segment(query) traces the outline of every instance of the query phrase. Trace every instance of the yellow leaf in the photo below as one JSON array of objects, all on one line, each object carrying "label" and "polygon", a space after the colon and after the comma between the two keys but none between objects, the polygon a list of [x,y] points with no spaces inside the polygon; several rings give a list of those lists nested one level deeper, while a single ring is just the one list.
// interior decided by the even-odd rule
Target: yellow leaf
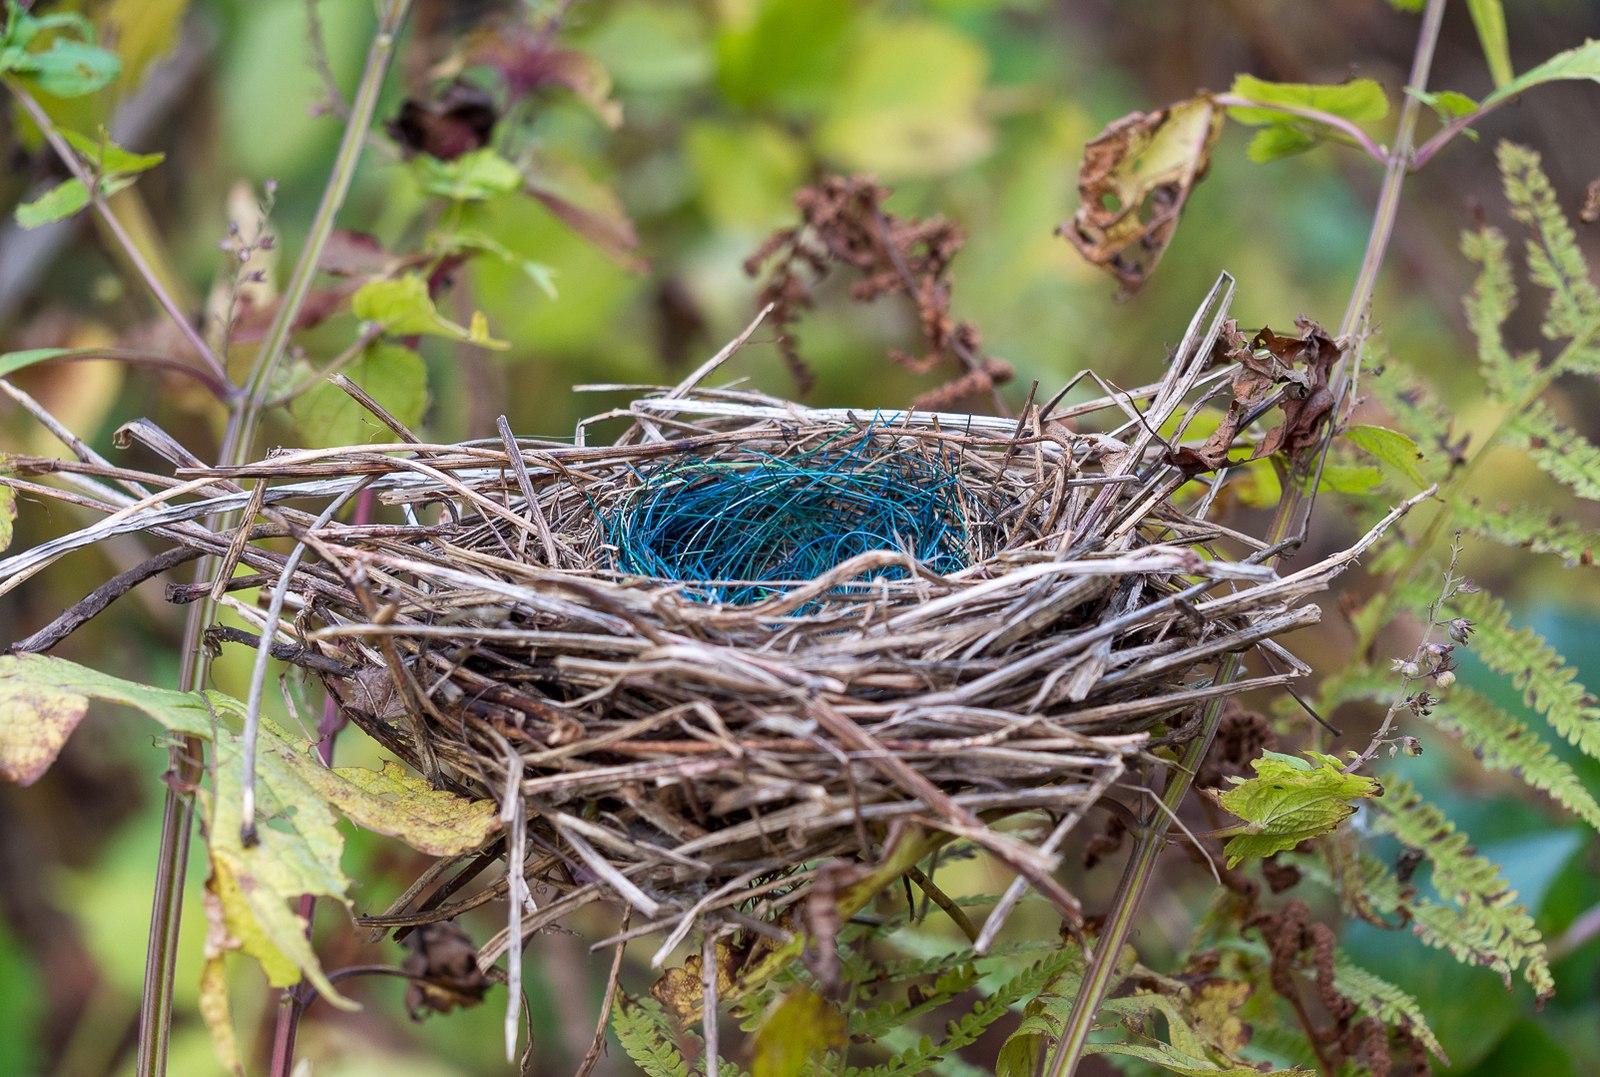
[{"label": "yellow leaf", "polygon": [[813,1058],[829,1048],[843,1046],[846,1041],[847,1027],[844,1017],[834,1005],[808,987],[800,986],[791,990],[770,1013],[753,1035],[751,1065],[753,1077],[799,1077]]},{"label": "yellow leaf", "polygon": [[16,659],[0,659],[0,778],[26,786],[39,778],[55,760],[70,735],[87,710],[88,698],[64,688],[15,678],[6,674]]},{"label": "yellow leaf", "polygon": [[307,754],[297,753],[285,745],[276,748],[306,783],[360,827],[398,838],[413,848],[433,856],[451,856],[480,846],[499,826],[497,806],[491,801],[473,801],[431,787],[424,779],[408,773],[400,764],[387,760],[380,772],[362,768],[326,769]]},{"label": "yellow leaf", "polygon": [[224,954],[239,950],[239,941],[227,930],[222,904],[209,885],[203,897],[208,924],[200,984],[199,1010],[212,1036],[215,1053],[223,1066],[241,1077],[244,1073],[233,1026],[224,966]]}]

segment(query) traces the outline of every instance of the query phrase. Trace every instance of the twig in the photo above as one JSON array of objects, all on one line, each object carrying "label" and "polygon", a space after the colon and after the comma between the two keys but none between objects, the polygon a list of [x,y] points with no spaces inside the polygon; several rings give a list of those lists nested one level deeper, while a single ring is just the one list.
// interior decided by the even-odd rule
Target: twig
[{"label": "twig", "polygon": [[[600,1008],[600,1015],[593,1041],[575,1073],[575,1077],[589,1077],[598,1061],[604,1048],[614,1002],[620,981],[620,975],[627,944],[619,941],[615,945],[611,964]],[[632,909],[624,907],[619,933],[625,934],[630,926]]]}]

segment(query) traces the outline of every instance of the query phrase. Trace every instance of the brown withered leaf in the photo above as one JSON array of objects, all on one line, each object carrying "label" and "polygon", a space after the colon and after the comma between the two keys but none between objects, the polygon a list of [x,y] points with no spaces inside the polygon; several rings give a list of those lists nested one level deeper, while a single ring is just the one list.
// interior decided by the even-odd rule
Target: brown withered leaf
[{"label": "brown withered leaf", "polygon": [[1317,444],[1335,403],[1329,381],[1340,350],[1319,324],[1302,316],[1296,320],[1299,337],[1283,336],[1263,327],[1246,345],[1236,328],[1225,326],[1226,359],[1240,364],[1233,383],[1233,400],[1221,424],[1200,448],[1181,447],[1169,456],[1169,461],[1191,476],[1219,468],[1228,462],[1228,452],[1241,432],[1274,397],[1283,419],[1268,432],[1246,460],[1253,460],[1283,452],[1292,457]]},{"label": "brown withered leaf", "polygon": [[1265,437],[1256,454],[1263,457],[1282,450],[1294,455],[1316,444],[1335,403],[1329,382],[1340,353],[1339,348],[1319,324],[1302,316],[1295,319],[1299,338],[1281,337],[1264,328],[1257,337],[1255,347],[1267,349],[1290,369],[1288,390],[1281,405],[1284,415],[1283,422]]},{"label": "brown withered leaf", "polygon": [[408,158],[422,153],[444,161],[454,160],[487,144],[500,115],[492,98],[482,90],[462,83],[454,83],[445,88],[436,99],[429,101],[408,99],[402,104],[398,114],[386,124],[387,131]]},{"label": "brown withered leaf", "polygon": [[[700,953],[688,955],[681,967],[668,968],[650,988],[650,993],[670,1012],[684,1022],[698,1019],[704,999],[703,960]],[[715,942],[716,965],[716,982],[718,997],[725,997],[735,986],[738,971],[749,956],[724,936]]]},{"label": "brown withered leaf", "polygon": [[491,983],[478,968],[476,949],[464,931],[451,921],[417,925],[405,942],[411,951],[402,964],[402,970],[414,977],[407,991],[406,1002],[407,1011],[413,1020],[420,1020],[430,1012],[447,1013],[457,1007],[468,1008],[481,1002]]},{"label": "brown withered leaf", "polygon": [[1586,190],[1585,198],[1579,213],[1579,218],[1583,223],[1591,224],[1600,219],[1600,178],[1590,182]]},{"label": "brown withered leaf", "polygon": [[1153,113],[1133,113],[1113,122],[1085,146],[1078,182],[1082,203],[1071,221],[1057,228],[1088,261],[1111,272],[1120,281],[1122,298],[1138,290],[1156,266],[1168,246],[1189,193],[1209,168],[1211,150],[1223,126],[1224,114],[1207,95],[1201,95]]}]

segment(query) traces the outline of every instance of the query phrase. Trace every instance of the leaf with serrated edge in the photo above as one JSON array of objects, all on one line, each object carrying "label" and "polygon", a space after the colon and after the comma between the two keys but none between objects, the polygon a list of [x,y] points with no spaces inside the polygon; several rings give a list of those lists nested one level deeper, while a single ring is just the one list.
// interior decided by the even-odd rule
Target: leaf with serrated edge
[{"label": "leaf with serrated edge", "polygon": [[1401,475],[1420,489],[1429,485],[1417,463],[1424,456],[1414,441],[1404,434],[1379,426],[1364,424],[1355,424],[1346,429],[1345,436],[1354,444],[1377,459],[1384,467]]},{"label": "leaf with serrated edge", "polygon": [[1245,826],[1234,830],[1225,850],[1230,868],[1246,858],[1262,858],[1333,830],[1356,809],[1351,801],[1378,796],[1380,788],[1372,778],[1341,772],[1334,758],[1310,752],[1316,757],[1310,766],[1300,759],[1264,757],[1251,762],[1258,775],[1250,779],[1235,779],[1236,787],[1216,796],[1223,807],[1246,822]]}]

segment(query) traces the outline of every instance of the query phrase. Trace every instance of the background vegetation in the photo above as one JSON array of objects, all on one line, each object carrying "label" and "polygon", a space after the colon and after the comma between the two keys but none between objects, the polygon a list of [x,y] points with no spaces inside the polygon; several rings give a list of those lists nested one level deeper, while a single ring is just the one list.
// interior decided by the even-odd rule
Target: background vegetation
[{"label": "background vegetation", "polygon": [[[1227,131],[1159,274],[1126,303],[1052,229],[1073,212],[1082,144],[1115,116],[1229,85],[1241,71],[1280,81],[1335,82],[1356,73],[1399,91],[1416,37],[1415,18],[1374,0],[1316,4],[1223,0],[1201,4],[737,0],[685,5],[594,0],[560,8],[434,3],[416,7],[376,114],[398,120],[404,101],[432,102],[463,46],[493,60],[494,28],[559,17],[561,45],[590,58],[570,77],[542,79],[501,117],[497,143],[535,185],[445,200],[377,133],[338,224],[398,253],[451,243],[478,255],[460,265],[441,314],[464,326],[481,310],[499,350],[450,332],[423,338],[417,354],[372,356],[351,373],[438,441],[491,436],[500,413],[521,433],[561,435],[598,403],[569,392],[575,383],[661,383],[708,355],[749,321],[757,285],[740,266],[774,228],[794,223],[793,192],[823,171],[869,172],[896,190],[888,206],[902,216],[946,215],[968,235],[953,268],[956,316],[980,326],[987,351],[1014,366],[1013,404],[1035,379],[1046,392],[1086,365],[1122,385],[1151,380],[1220,268],[1238,277],[1240,324],[1287,327],[1301,312],[1335,324],[1361,260],[1380,172],[1361,156],[1327,148],[1262,166],[1246,160],[1247,131]],[[80,131],[108,123],[121,145],[167,159],[109,203],[155,273],[186,311],[241,304],[228,362],[247,369],[276,289],[306,239],[375,22],[368,3],[109,1],[79,5],[122,60],[122,75],[101,93],[45,105]],[[164,768],[147,727],[116,713],[92,715],[47,777],[29,789],[0,786],[0,1073],[130,1073]],[[1442,737],[1404,773],[1502,868],[1550,941],[1559,994],[1540,1010],[1493,975],[1363,924],[1344,938],[1356,960],[1420,998],[1457,1074],[1600,1073],[1600,853],[1591,833],[1508,779],[1487,776]],[[1455,436],[1482,432],[1494,409],[1474,379],[1462,303],[1476,268],[1456,251],[1459,231],[1506,218],[1492,147],[1504,135],[1537,148],[1569,213],[1600,169],[1600,91],[1555,86],[1492,117],[1409,184],[1375,312],[1383,350],[1412,366],[1455,415]],[[0,229],[0,322],[4,350],[118,345],[158,353],[185,347],[88,215],[39,229]],[[502,1073],[496,1005],[411,1026],[394,984],[354,986],[368,1007],[357,1016],[312,1009],[299,1048],[322,1075]],[[210,459],[223,432],[214,402],[187,380],[118,362],[73,362],[30,368],[15,379],[103,452],[118,424],[146,415]],[[898,405],[937,385],[882,358],[916,340],[907,310],[853,305],[842,287],[824,291],[798,336],[817,378],[808,401]],[[535,942],[527,968],[540,1072],[569,1072],[586,1047],[607,971],[580,937],[615,925],[584,922]],[[1595,590],[1589,574],[1468,546],[1469,575],[1492,585],[1591,682],[1600,679]],[[179,621],[152,586],[61,651],[100,669],[163,685],[176,682]],[[1594,5],[1551,0],[1510,7],[1509,41],[1519,71],[1600,31]],[[1145,957],[1183,949],[1212,883],[1176,855],[1146,908],[1138,944]],[[119,565],[91,552],[0,599],[0,622],[30,633]],[[204,919],[195,899],[187,906],[171,1073],[212,1072],[211,1041],[194,1012]],[[345,862],[368,908],[381,908],[418,873],[419,861],[354,830]],[[356,420],[313,392],[261,431],[259,446],[360,439]],[[1,149],[13,159],[0,198],[24,202],[61,178],[30,120],[14,109]],[[1464,5],[1449,4],[1434,81],[1480,97],[1492,84]],[[248,1056],[266,1052],[275,1003],[255,970],[239,968],[233,997]],[[330,315],[294,338],[310,356],[338,354],[359,331],[337,278],[320,280]],[[1478,469],[1473,493],[1486,504],[1524,500],[1535,478],[1513,461]],[[397,959],[394,949],[362,951],[338,910],[324,910],[324,964]],[[1594,384],[1564,379],[1556,404],[1575,430],[1596,436]],[[55,452],[28,417],[0,405],[0,445],[20,452]],[[796,391],[767,333],[744,365],[763,388]],[[1339,668],[1352,637],[1331,628],[1295,647],[1318,668]],[[1467,653],[1459,677],[1509,707],[1521,702]],[[215,686],[242,695],[249,656],[225,655],[212,668]],[[63,521],[24,509],[17,544],[65,529]],[[1072,883],[1092,910],[1115,882],[1104,867]],[[1360,748],[1382,710],[1333,715]],[[1541,307],[1527,302],[1507,328],[1513,339],[1536,339]],[[1400,655],[1415,646],[1416,626],[1400,623],[1382,645]],[[1316,542],[1328,550],[1349,541],[1336,518],[1323,518]],[[250,246],[268,200],[275,249]],[[992,893],[1000,883],[974,865],[964,889]],[[1593,789],[1600,767],[1571,752],[1578,774]],[[965,1055],[987,1066],[999,1045],[984,1040]],[[374,250],[350,242],[339,255],[364,266]],[[369,749],[350,737],[340,761],[358,763]],[[623,981],[637,990],[651,979],[641,962]],[[600,1072],[631,1071],[615,1047]]]}]

